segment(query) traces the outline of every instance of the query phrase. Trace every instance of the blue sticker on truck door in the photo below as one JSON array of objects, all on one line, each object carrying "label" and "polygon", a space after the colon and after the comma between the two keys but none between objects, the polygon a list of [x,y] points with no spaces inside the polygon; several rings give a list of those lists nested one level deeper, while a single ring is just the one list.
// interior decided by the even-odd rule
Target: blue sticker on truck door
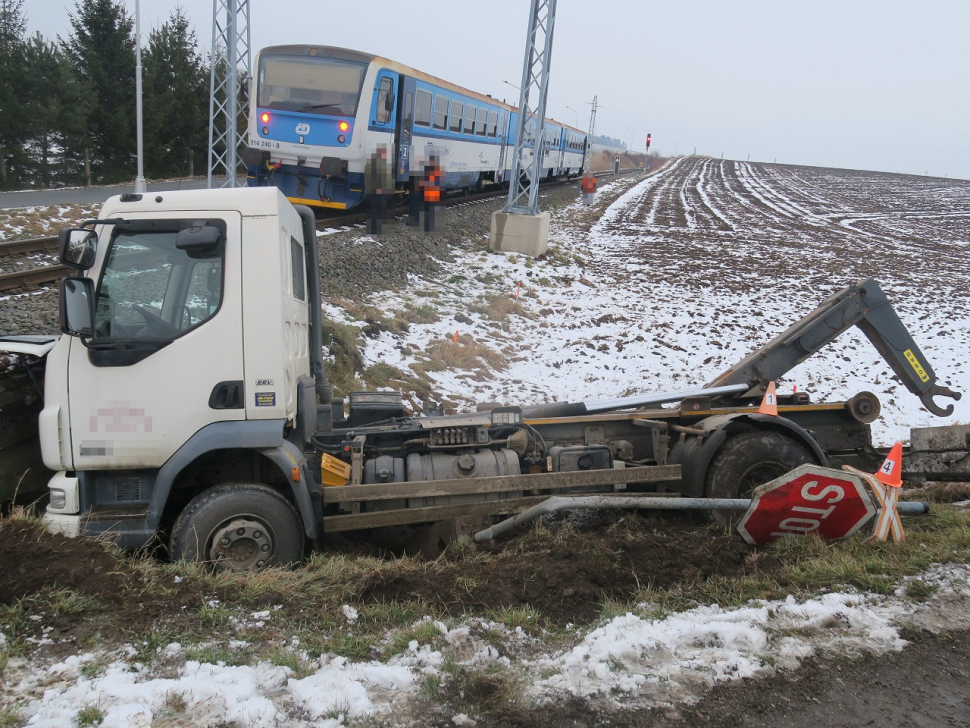
[{"label": "blue sticker on truck door", "polygon": [[276,392],[255,392],[255,407],[272,407],[276,405]]}]

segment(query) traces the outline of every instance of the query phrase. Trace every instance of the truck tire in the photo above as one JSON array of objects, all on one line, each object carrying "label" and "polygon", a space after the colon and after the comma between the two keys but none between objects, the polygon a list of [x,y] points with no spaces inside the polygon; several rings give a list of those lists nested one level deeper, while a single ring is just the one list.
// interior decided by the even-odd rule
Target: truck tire
[{"label": "truck tire", "polygon": [[[705,482],[705,496],[712,498],[749,498],[756,487],[790,471],[799,465],[816,462],[811,452],[801,444],[789,437],[777,432],[754,430],[732,435],[717,451],[707,471]],[[730,518],[718,518],[724,522]]]},{"label": "truck tire", "polygon": [[208,563],[218,570],[249,571],[271,566],[285,566],[301,561],[305,543],[303,525],[293,505],[280,493],[265,485],[254,483],[227,483],[205,491],[193,499],[176,519],[170,539],[170,554],[173,560]]}]

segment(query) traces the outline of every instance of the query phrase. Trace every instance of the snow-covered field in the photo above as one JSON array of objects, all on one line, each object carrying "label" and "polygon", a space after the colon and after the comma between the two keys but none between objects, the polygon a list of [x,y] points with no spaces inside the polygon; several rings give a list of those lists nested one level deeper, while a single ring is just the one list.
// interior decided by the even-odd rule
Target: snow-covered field
[{"label": "snow-covered field", "polygon": [[[536,706],[576,696],[605,711],[692,703],[714,684],[789,669],[818,653],[856,656],[902,649],[907,642],[899,635],[903,625],[935,631],[970,627],[970,566],[938,566],[917,577],[937,592],[926,602],[907,600],[905,580],[891,597],[837,592],[802,601],[753,602],[735,611],[708,605],[658,618],[651,617],[651,605],[644,604],[576,638],[569,647],[550,650],[541,639],[478,619],[454,624],[435,623],[451,653],[465,664],[481,668],[496,665],[525,679],[525,693]],[[91,705],[106,728],[164,725],[209,726],[230,723],[245,727],[308,726],[335,728],[373,717],[393,726],[423,725],[413,705],[426,682],[443,674],[443,652],[415,642],[385,662],[357,662],[326,655],[312,662],[302,676],[289,668],[265,663],[250,666],[203,663],[185,659],[181,645],[173,643],[158,648],[159,656],[150,667],[138,662],[131,646],[111,655],[88,653],[72,656],[41,671],[25,672],[14,658],[6,668],[4,698],[16,700],[29,726],[57,728],[78,723],[79,712]],[[505,655],[478,636],[485,630],[506,642]],[[456,726],[472,726],[476,721],[463,712],[451,717]],[[272,619],[269,611],[251,615],[256,622]],[[356,613],[349,605],[344,611],[351,627]],[[523,655],[512,661],[507,653]]]},{"label": "snow-covered field", "polygon": [[[440,321],[413,325],[404,335],[384,331],[363,349],[368,363],[386,362],[404,370],[420,362],[431,344],[452,339],[456,331],[504,354],[505,370],[448,368],[428,374],[441,397],[470,407],[475,402],[593,401],[702,385],[789,326],[831,294],[866,277],[878,280],[943,383],[965,393],[970,387],[970,298],[965,290],[970,266],[970,183],[951,180],[686,158],[635,184],[621,179],[600,191],[600,198],[630,186],[593,224],[578,203],[555,215],[550,236],[553,254],[545,262],[492,254],[477,246],[465,252],[433,281],[415,275],[409,291],[377,294],[370,302],[388,311],[408,305],[433,305]],[[846,399],[864,389],[879,395],[884,412],[873,428],[877,444],[909,439],[909,428],[970,420],[970,398],[965,398],[948,421],[937,419],[894,379],[889,367],[857,329],[852,329],[827,349],[795,368],[779,386],[809,392],[816,401]],[[513,297],[521,281],[520,309],[497,321],[475,308],[487,296]],[[344,312],[333,306],[327,314],[350,321]]]}]

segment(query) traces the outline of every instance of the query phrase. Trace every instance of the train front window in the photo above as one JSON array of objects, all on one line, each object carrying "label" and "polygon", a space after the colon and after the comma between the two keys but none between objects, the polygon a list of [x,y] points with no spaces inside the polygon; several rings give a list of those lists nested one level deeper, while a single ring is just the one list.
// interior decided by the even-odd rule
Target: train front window
[{"label": "train front window", "polygon": [[306,113],[336,116],[355,116],[367,64],[337,59],[271,55],[261,57],[259,61],[257,103],[259,107]]}]

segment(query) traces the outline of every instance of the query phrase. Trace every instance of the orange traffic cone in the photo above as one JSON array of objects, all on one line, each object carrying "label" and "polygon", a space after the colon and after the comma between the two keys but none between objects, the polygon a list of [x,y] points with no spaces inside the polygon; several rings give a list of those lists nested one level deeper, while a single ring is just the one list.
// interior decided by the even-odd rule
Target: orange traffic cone
[{"label": "orange traffic cone", "polygon": [[773,416],[778,416],[776,389],[775,381],[770,381],[762,402],[758,410],[758,413]]},{"label": "orange traffic cone", "polygon": [[888,456],[880,468],[875,474],[875,478],[885,485],[895,488],[899,488],[902,484],[901,472],[902,462],[902,444],[898,441],[892,448]]}]

